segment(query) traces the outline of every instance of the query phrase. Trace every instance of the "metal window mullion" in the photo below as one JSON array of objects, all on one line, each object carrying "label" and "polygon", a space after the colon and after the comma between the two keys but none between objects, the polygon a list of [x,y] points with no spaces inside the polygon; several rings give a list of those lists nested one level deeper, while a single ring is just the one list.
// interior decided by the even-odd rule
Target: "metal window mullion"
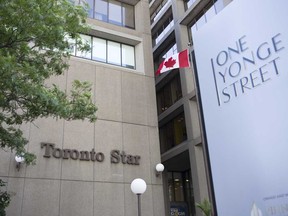
[{"label": "metal window mullion", "polygon": [[123,3],[121,3],[121,26],[125,27],[124,24],[123,18],[124,20],[123,13]]},{"label": "metal window mullion", "polygon": [[108,40],[106,40],[106,62],[108,65]]},{"label": "metal window mullion", "polygon": [[123,68],[123,64],[122,51],[122,43],[120,43],[120,59],[121,65]]}]

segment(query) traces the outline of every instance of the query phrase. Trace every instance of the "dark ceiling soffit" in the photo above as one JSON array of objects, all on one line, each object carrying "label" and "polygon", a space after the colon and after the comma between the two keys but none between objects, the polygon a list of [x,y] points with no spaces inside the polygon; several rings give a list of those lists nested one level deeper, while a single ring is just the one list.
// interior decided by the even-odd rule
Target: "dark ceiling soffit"
[{"label": "dark ceiling soffit", "polygon": [[140,0],[117,0],[120,2],[135,6]]},{"label": "dark ceiling soffit", "polygon": [[186,25],[188,25],[192,22],[203,9],[204,7],[205,9],[210,2],[211,4],[211,0],[201,0],[194,6],[196,7],[190,7],[185,13],[182,20],[181,19],[180,24],[188,26]]}]

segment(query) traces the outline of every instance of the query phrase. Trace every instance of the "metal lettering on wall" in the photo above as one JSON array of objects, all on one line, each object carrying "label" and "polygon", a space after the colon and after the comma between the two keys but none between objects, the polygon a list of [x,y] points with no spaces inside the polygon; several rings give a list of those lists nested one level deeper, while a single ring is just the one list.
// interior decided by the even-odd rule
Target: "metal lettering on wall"
[{"label": "metal lettering on wall", "polygon": [[[104,153],[100,152],[96,152],[94,148],[93,147],[91,151],[79,151],[75,149],[65,149],[55,148],[55,144],[51,143],[43,143],[45,142],[41,143],[41,148],[44,148],[45,151],[43,157],[48,158],[53,157],[59,159],[68,159],[85,161],[102,162],[104,161],[105,157]],[[139,165],[140,163],[140,158],[142,158],[138,155],[133,155],[127,154],[123,151],[117,150],[111,150],[110,155],[110,162],[114,164],[117,164],[121,162],[122,164],[135,165]]]}]

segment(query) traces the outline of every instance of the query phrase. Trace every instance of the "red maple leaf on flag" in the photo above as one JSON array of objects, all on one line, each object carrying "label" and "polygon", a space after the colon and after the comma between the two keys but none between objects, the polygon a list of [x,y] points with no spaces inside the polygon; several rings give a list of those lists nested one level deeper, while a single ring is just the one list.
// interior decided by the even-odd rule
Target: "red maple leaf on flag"
[{"label": "red maple leaf on flag", "polygon": [[165,68],[173,68],[174,64],[175,66],[176,60],[171,57],[163,64],[167,67]]}]

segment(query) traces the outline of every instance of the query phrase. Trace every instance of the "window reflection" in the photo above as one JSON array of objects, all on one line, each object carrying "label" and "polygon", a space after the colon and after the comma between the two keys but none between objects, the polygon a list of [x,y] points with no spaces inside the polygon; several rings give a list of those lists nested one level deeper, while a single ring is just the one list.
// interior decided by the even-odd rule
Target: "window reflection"
[{"label": "window reflection", "polygon": [[[94,18],[105,22],[108,22],[108,4],[107,0],[95,0],[95,16]],[[90,16],[92,19],[93,17],[94,16]],[[94,5],[91,7],[94,8]]]},{"label": "window reflection", "polygon": [[[116,25],[120,25],[121,27],[122,23],[122,19],[121,16],[122,18],[121,11],[121,3],[119,2],[115,2],[117,1],[110,0],[109,3],[109,10],[108,8],[109,14],[109,23],[115,24]],[[96,6],[97,8],[97,5]]]}]

